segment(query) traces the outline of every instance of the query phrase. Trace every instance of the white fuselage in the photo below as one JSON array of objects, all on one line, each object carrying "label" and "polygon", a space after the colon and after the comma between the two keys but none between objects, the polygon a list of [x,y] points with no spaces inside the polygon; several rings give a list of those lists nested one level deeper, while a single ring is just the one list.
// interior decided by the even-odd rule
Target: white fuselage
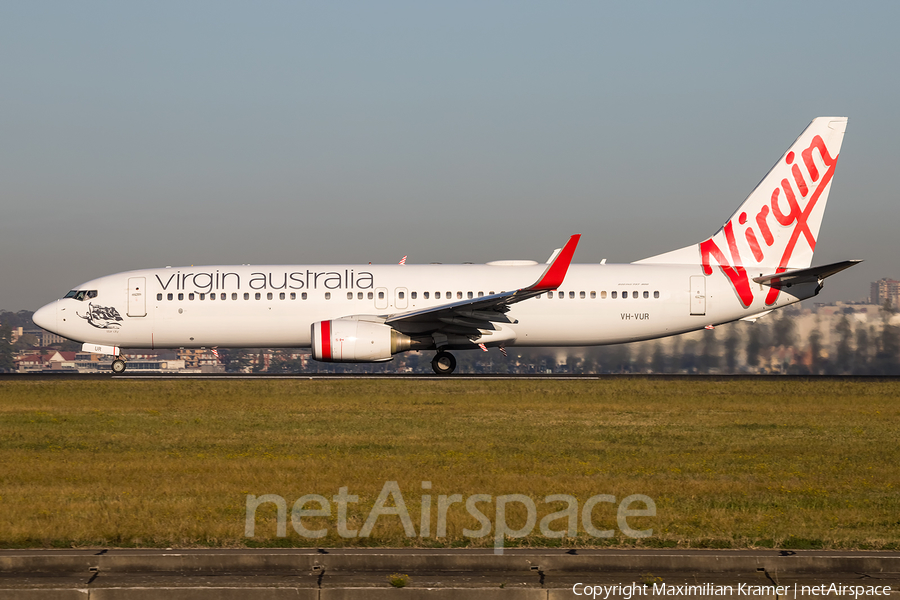
[{"label": "white fuselage", "polygon": [[[546,265],[391,265],[221,266],[138,270],[102,277],[81,285],[82,299],[64,297],[35,312],[35,321],[44,328],[81,342],[128,348],[225,347],[310,347],[312,323],[349,316],[370,315],[382,317],[526,287],[540,276]],[[518,346],[577,346],[622,343],[678,334],[754,315],[816,295],[817,285],[807,284],[782,290],[775,304],[765,305],[767,287],[754,284],[754,301],[745,308],[724,274],[717,269],[707,276],[700,265],[647,264],[571,265],[558,290],[510,306],[507,322],[478,339],[451,347],[474,348],[476,344]],[[759,268],[759,275],[775,270]]]}]

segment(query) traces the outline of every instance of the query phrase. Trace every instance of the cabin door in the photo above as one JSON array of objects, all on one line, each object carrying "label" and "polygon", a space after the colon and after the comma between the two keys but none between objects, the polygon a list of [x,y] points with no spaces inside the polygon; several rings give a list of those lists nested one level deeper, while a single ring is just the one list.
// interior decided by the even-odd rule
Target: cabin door
[{"label": "cabin door", "polygon": [[706,294],[705,277],[701,276],[690,276],[690,314],[701,316],[706,314]]},{"label": "cabin door", "polygon": [[143,277],[133,277],[128,279],[128,302],[127,315],[130,317],[143,317],[147,315],[146,306],[146,295],[145,291],[146,279]]}]

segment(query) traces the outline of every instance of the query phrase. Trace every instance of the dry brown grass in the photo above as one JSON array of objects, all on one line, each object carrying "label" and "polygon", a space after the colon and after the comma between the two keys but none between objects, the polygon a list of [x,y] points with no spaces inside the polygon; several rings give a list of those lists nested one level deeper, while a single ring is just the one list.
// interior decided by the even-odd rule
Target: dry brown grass
[{"label": "dry brown grass", "polygon": [[[318,541],[302,538],[289,527],[287,538],[276,538],[272,505],[259,508],[255,538],[244,538],[245,495],[279,494],[290,504],[306,493],[331,497],[344,485],[361,498],[351,511],[351,527],[360,527],[385,481],[397,480],[417,528],[420,493],[441,494],[524,494],[534,498],[543,514],[559,508],[540,504],[546,494],[572,494],[581,502],[594,494],[646,494],[657,502],[657,516],[631,519],[632,527],[653,527],[653,537],[638,541],[620,535],[605,541],[580,533],[576,539],[556,540],[534,535],[514,542],[520,545],[608,545],[749,547],[900,548],[900,451],[897,446],[900,384],[874,381],[664,381],[639,379],[602,381],[397,381],[345,380],[0,382],[0,546],[189,546],[490,545],[490,539],[470,540],[461,531],[478,525],[463,509],[451,510],[447,538],[424,538],[406,538],[397,518],[381,518],[371,538],[339,538],[330,520],[328,537]],[[597,507],[597,524],[616,529],[615,508]],[[422,493],[421,481],[432,481],[432,489]]]}]

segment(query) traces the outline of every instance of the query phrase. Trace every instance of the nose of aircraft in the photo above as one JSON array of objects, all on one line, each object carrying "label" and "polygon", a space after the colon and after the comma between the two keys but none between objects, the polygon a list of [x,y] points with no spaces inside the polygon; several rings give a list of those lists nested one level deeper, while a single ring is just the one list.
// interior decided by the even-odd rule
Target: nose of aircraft
[{"label": "nose of aircraft", "polygon": [[38,327],[55,333],[57,329],[57,306],[55,301],[38,309],[33,315],[33,321]]}]

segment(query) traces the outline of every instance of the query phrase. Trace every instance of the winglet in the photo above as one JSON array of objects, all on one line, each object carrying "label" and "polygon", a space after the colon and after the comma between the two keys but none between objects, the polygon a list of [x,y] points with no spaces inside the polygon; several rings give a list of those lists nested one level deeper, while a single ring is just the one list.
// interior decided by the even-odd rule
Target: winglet
[{"label": "winglet", "polygon": [[526,289],[530,291],[539,291],[554,290],[562,284],[574,254],[574,252],[580,239],[580,234],[576,234],[571,236],[561,251],[557,254],[540,279],[534,284]]}]

